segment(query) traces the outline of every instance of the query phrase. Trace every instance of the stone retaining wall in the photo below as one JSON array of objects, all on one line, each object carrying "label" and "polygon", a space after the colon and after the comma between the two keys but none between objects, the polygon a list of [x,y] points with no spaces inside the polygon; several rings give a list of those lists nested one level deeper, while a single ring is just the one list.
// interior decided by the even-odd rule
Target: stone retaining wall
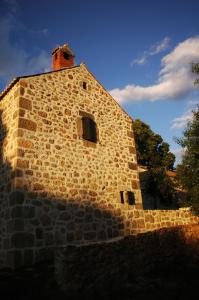
[{"label": "stone retaining wall", "polygon": [[[129,296],[133,294],[135,297],[136,292],[151,290],[151,284],[153,289],[153,294],[158,288],[161,292],[166,288],[165,285],[168,280],[167,276],[171,277],[175,273],[177,277],[182,276],[186,269],[198,267],[199,259],[199,225],[181,226],[159,230],[152,232],[129,237],[109,243],[104,243],[79,247],[73,245],[57,250],[55,263],[56,277],[59,286],[64,290],[68,297],[73,296],[79,296],[83,297],[86,295],[90,300],[93,297],[109,299],[113,297],[117,299],[126,298],[120,293],[129,291]],[[168,288],[174,287],[179,278],[174,277],[176,281],[169,283],[172,284]]]},{"label": "stone retaining wall", "polygon": [[125,235],[134,234],[150,231],[162,228],[171,227],[180,225],[191,224],[199,224],[199,218],[193,215],[189,208],[181,208],[176,210],[152,210],[134,209],[124,212],[125,231]]}]

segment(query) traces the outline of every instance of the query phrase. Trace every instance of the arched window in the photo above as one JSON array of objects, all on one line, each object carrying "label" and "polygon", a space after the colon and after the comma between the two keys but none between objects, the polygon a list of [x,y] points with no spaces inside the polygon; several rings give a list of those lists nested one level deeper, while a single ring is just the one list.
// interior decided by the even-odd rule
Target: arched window
[{"label": "arched window", "polygon": [[97,142],[97,131],[96,124],[94,120],[88,117],[82,117],[82,121],[83,137],[84,139],[95,143]]}]

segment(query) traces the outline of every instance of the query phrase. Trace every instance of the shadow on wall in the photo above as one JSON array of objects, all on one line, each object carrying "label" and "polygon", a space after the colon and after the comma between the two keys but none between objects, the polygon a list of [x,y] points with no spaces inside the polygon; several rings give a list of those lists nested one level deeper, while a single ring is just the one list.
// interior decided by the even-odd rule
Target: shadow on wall
[{"label": "shadow on wall", "polygon": [[5,264],[6,254],[6,250],[8,249],[9,245],[8,230],[9,230],[7,221],[10,217],[9,204],[9,200],[8,202],[10,192],[11,190],[11,180],[9,179],[13,178],[14,174],[12,170],[11,166],[7,159],[6,153],[8,153],[7,148],[9,147],[8,143],[7,136],[8,131],[6,127],[3,123],[2,118],[3,111],[1,109],[0,111],[0,267],[4,262]]},{"label": "shadow on wall", "polygon": [[78,299],[86,297],[89,299],[129,299],[133,297],[136,299],[148,299],[148,295],[152,294],[154,299],[187,299],[198,290],[198,283],[197,276],[199,268],[199,225],[190,226],[186,226],[169,228],[124,238],[124,239],[110,244],[90,245],[83,247],[68,247],[64,249],[60,249],[56,254],[55,267],[57,281],[60,287],[70,299]]},{"label": "shadow on wall", "polygon": [[101,208],[87,200],[86,196],[79,199],[79,204],[76,199],[61,199],[50,197],[46,192],[46,196],[38,194],[31,199],[25,196],[30,192],[14,191],[10,198],[12,205],[10,208],[11,218],[8,222],[13,224],[13,231],[10,236],[11,248],[8,252],[8,263],[17,267],[52,258],[54,247],[70,244],[82,244],[94,241],[106,240],[123,234],[124,228],[121,212],[119,211],[112,212],[112,208]]},{"label": "shadow on wall", "polygon": [[[52,257],[54,247],[61,246],[73,243],[87,243],[90,241],[97,241],[110,239],[124,234],[124,224],[121,209],[108,202],[106,198],[99,203],[98,195],[94,191],[79,189],[70,191],[70,197],[67,193],[67,187],[56,189],[53,193],[48,191],[39,183],[39,179],[32,176],[30,171],[28,176],[27,171],[21,168],[12,169],[10,164],[6,159],[6,154],[10,155],[13,145],[8,144],[7,136],[8,132],[1,119],[0,139],[1,145],[0,149],[1,153],[0,160],[0,226],[0,248],[1,258],[0,265],[6,265],[12,267],[19,267],[23,265],[30,265],[35,262],[45,260]],[[18,187],[11,187],[12,182],[21,183]],[[101,195],[99,199],[104,199]]]},{"label": "shadow on wall", "polygon": [[79,299],[113,299],[117,300],[138,299],[149,299],[149,295],[153,295],[153,299],[178,299],[185,300],[195,298],[198,292],[199,252],[199,225],[178,227],[163,229],[134,236],[127,237],[114,243],[107,243],[91,245],[86,245],[83,247],[69,246],[65,248],[61,247],[56,251],[55,270],[55,274],[53,261],[37,264],[31,267],[19,269],[14,271],[1,272],[0,289],[4,299],[15,299],[28,300],[43,299],[41,300],[64,299],[72,300]]}]

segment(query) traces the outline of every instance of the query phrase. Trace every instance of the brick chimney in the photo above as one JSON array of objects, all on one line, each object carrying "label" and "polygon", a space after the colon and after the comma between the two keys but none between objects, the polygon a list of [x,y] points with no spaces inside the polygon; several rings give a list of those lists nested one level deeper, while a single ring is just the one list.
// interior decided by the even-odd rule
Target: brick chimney
[{"label": "brick chimney", "polygon": [[52,55],[52,70],[58,70],[63,68],[72,67],[74,66],[74,55],[70,49],[68,45],[69,44],[64,44],[63,46],[59,46],[54,49],[53,48]]}]

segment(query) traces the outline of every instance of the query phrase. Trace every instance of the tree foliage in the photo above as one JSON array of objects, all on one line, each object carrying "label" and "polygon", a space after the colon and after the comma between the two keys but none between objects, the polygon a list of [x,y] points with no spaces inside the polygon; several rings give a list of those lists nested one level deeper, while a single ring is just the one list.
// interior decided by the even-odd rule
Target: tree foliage
[{"label": "tree foliage", "polygon": [[[199,63],[193,63],[192,66],[192,72],[199,75]],[[198,77],[195,81],[195,84],[199,84],[199,79]]]},{"label": "tree foliage", "polygon": [[[193,112],[193,118],[191,122],[189,122],[183,134],[183,138],[177,140],[178,144],[182,146],[184,150],[184,153],[181,164],[177,166],[177,178],[182,187],[187,191],[187,204],[190,205],[193,211],[194,212],[199,215],[199,105]],[[199,73],[199,69],[197,72]]]},{"label": "tree foliage", "polygon": [[157,168],[162,167],[168,169],[173,169],[175,158],[174,154],[169,151],[169,145],[163,141],[162,137],[160,135],[156,134],[151,130],[150,126],[141,121],[142,120],[136,119],[138,120],[135,120],[133,125],[135,140],[137,155],[137,159],[139,164],[146,166],[150,168]]},{"label": "tree foliage", "polygon": [[156,197],[160,199],[162,204],[166,207],[171,207],[175,208],[178,206],[177,201],[178,203],[176,187],[174,181],[166,174],[166,170],[163,168],[156,168],[154,169],[150,169],[149,172],[149,177],[148,181],[147,192],[151,195],[156,199]]},{"label": "tree foliage", "polygon": [[156,204],[154,207],[155,209],[159,199],[162,205],[166,207],[174,207],[176,202],[176,193],[173,181],[169,177],[166,172],[166,170],[172,170],[175,160],[174,154],[170,152],[168,143],[164,142],[161,136],[155,133],[151,130],[150,126],[138,119],[134,121],[133,128],[134,132],[138,163],[148,167],[148,178],[146,188],[146,192],[153,197]]}]

